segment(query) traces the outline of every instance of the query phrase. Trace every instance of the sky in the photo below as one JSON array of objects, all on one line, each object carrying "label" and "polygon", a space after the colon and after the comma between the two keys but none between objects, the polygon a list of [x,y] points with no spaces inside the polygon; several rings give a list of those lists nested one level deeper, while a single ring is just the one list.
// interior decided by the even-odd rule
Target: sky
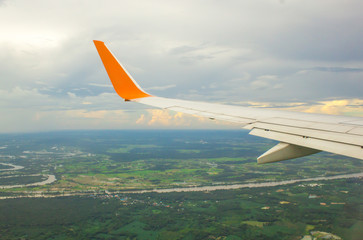
[{"label": "sky", "polygon": [[148,107],[134,103],[125,103],[114,91],[93,44],[92,40],[103,40],[142,88],[156,96],[247,106],[274,108],[306,112],[363,116],[363,13],[363,0],[225,0],[187,0],[181,1],[167,0],[142,0],[134,1],[112,0],[97,1],[93,0],[0,0],[0,133],[25,132],[82,129],[161,129],[240,128],[233,124],[209,121],[205,119]]}]

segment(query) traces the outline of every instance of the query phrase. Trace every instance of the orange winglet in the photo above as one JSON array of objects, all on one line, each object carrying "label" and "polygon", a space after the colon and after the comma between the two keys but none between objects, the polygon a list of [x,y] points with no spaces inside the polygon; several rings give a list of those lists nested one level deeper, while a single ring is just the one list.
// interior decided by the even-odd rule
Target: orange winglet
[{"label": "orange winglet", "polygon": [[105,44],[101,41],[94,40],[94,43],[102,61],[104,66],[111,81],[115,90],[119,96],[126,100],[126,101],[138,98],[148,97],[152,96],[142,90],[118,61],[108,49]]}]

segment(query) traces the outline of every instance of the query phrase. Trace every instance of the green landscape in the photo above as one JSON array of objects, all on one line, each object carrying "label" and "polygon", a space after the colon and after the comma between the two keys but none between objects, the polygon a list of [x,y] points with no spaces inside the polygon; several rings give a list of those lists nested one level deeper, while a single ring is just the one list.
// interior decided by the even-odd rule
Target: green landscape
[{"label": "green landscape", "polygon": [[[314,239],[360,239],[363,234],[363,197],[362,178],[350,175],[363,173],[363,161],[323,152],[303,158],[258,166],[256,158],[277,142],[251,136],[244,130],[197,130],[190,131],[170,130],[124,131],[71,131],[25,134],[0,134],[0,239]],[[299,180],[298,182],[281,184],[290,180]],[[338,179],[328,179],[335,176],[343,176]],[[273,186],[266,184],[272,182],[277,184]]]}]

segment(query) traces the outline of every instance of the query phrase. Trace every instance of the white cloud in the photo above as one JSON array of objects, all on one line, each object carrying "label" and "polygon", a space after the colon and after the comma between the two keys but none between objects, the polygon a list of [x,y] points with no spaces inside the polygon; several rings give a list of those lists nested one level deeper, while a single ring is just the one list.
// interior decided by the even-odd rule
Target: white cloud
[{"label": "white cloud", "polygon": [[90,87],[91,86],[101,87],[112,88],[112,85],[110,84],[103,84],[93,83],[89,83]]},{"label": "white cloud", "polygon": [[71,98],[77,98],[76,94],[71,92],[67,92],[67,95]]},{"label": "white cloud", "polygon": [[38,106],[42,105],[50,100],[50,96],[45,94],[40,93],[37,88],[29,89],[24,89],[18,86],[10,90],[1,90],[0,88],[0,104],[1,108],[6,109],[23,109],[21,108],[27,109],[32,106]]},{"label": "white cloud", "polygon": [[172,85],[161,86],[157,86],[145,88],[145,90],[152,90],[163,91],[171,88],[175,88],[177,86],[174,84],[170,84]]},{"label": "white cloud", "polygon": [[158,128],[176,128],[174,127],[191,129],[199,128],[206,129],[211,128],[215,129],[216,128],[220,129],[223,128],[240,128],[236,125],[228,122],[218,121],[213,121],[207,118],[185,114],[180,112],[174,112],[163,109],[149,109],[146,113],[141,115],[136,121],[135,123],[142,126],[148,125],[149,127]]}]

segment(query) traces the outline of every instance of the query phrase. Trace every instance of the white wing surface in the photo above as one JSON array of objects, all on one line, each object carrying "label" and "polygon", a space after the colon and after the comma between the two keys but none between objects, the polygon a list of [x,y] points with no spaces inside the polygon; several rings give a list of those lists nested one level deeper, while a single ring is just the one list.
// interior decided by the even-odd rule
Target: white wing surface
[{"label": "white wing surface", "polygon": [[356,158],[363,160],[363,118],[331,115],[315,114],[246,107],[182,100],[158,97],[149,94],[142,90],[112,54],[102,41],[94,41],[96,47],[108,74],[115,89],[118,94],[127,101],[131,101],[156,107],[205,117],[212,119],[234,122],[240,124],[242,128],[251,129],[250,134],[279,141],[280,143],[263,154],[258,159],[258,163],[266,163],[280,161],[309,155],[320,151],[324,151]]}]

